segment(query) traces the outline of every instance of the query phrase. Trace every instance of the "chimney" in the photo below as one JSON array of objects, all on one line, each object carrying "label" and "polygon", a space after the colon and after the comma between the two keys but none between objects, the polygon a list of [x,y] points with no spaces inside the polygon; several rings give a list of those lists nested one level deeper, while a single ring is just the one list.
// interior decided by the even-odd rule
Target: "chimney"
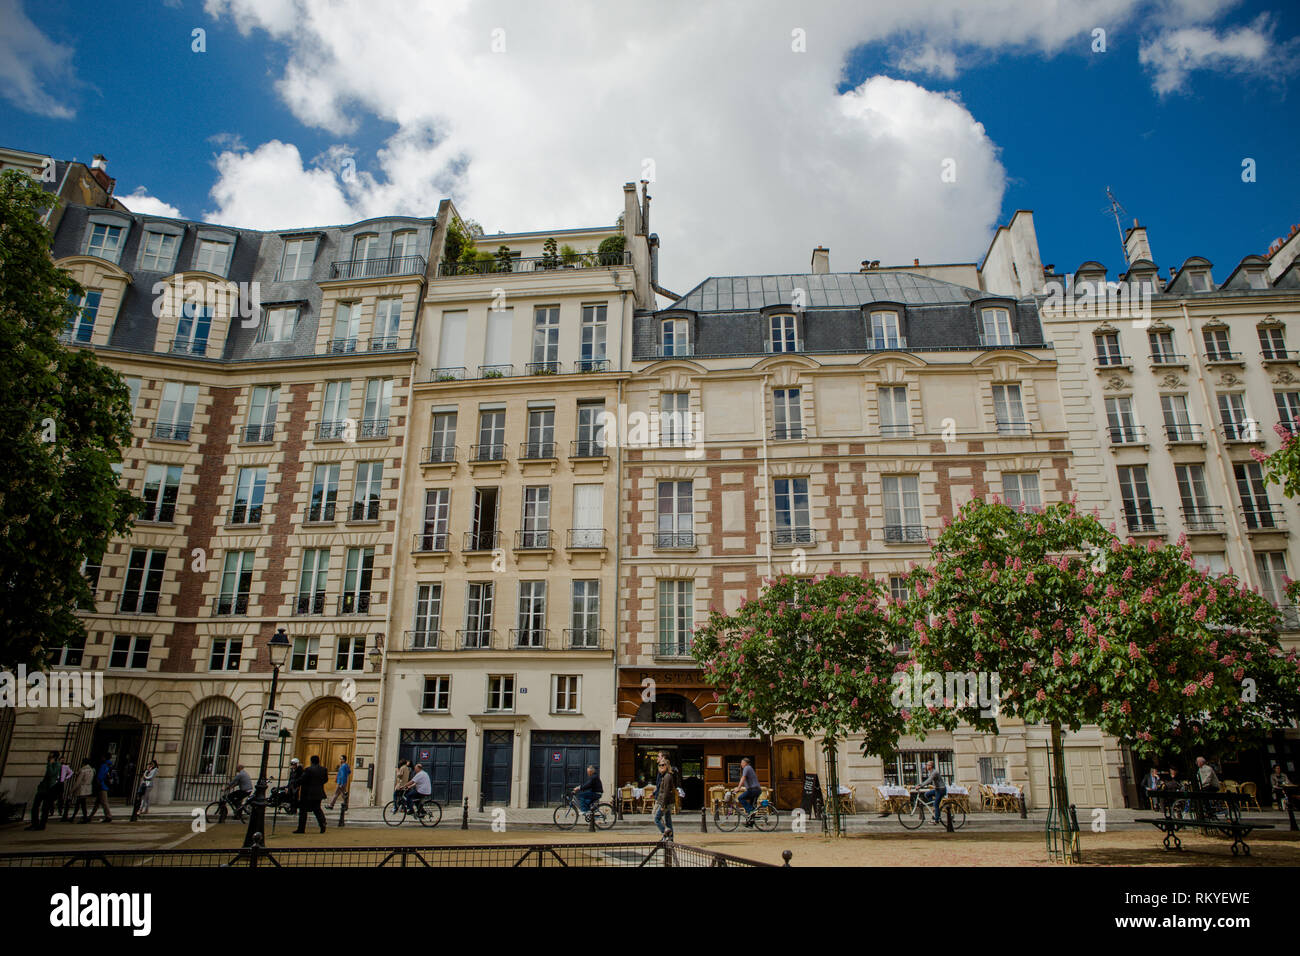
[{"label": "chimney", "polygon": [[1124,243],[1127,262],[1130,266],[1136,260],[1143,259],[1154,261],[1145,227],[1140,227],[1138,220],[1134,219],[1133,226],[1126,232]]},{"label": "chimney", "polygon": [[[636,184],[630,182],[624,184],[624,237],[629,240],[640,233],[640,209],[637,196]],[[631,248],[631,241],[626,244]]]},{"label": "chimney", "polygon": [[94,154],[90,167],[90,171],[92,175],[109,196],[111,196],[115,185],[115,180],[108,176],[106,171],[107,165],[107,159],[101,154]]},{"label": "chimney", "polygon": [[811,266],[811,274],[828,274],[830,270],[829,257],[829,249],[819,245],[812,251]]}]

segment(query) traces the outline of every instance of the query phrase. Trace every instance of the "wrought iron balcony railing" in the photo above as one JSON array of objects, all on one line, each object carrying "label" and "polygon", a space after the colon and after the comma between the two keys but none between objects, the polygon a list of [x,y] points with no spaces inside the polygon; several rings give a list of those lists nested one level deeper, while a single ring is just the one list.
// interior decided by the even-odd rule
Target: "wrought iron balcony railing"
[{"label": "wrought iron balcony railing", "polygon": [[274,436],[274,424],[265,424],[263,425],[246,425],[243,434],[243,439],[244,443],[267,443],[272,441]]},{"label": "wrought iron balcony railing", "polygon": [[1149,502],[1124,503],[1122,510],[1125,528],[1129,534],[1164,534],[1167,529],[1163,507],[1151,506]]},{"label": "wrought iron balcony railing", "polygon": [[475,629],[457,629],[454,649],[469,650],[492,649],[496,643],[495,630],[490,628],[479,628]]},{"label": "wrought iron balcony railing", "polygon": [[515,550],[548,550],[552,548],[552,532],[548,529],[535,529],[531,530],[519,530],[515,532]]},{"label": "wrought iron balcony railing", "polygon": [[217,597],[214,601],[214,615],[220,616],[235,615],[247,615],[249,605],[249,594],[225,594]]},{"label": "wrought iron balcony railing", "polygon": [[655,545],[656,549],[687,549],[695,547],[695,535],[693,531],[657,531]]},{"label": "wrought iron balcony railing", "polygon": [[587,459],[608,457],[608,452],[604,442],[591,439],[578,439],[570,442],[570,459]]},{"label": "wrought iron balcony railing", "polygon": [[581,253],[575,256],[511,257],[507,259],[487,259],[468,262],[444,260],[438,264],[438,277],[483,276],[501,274],[543,272],[571,269],[608,268],[631,264],[631,251],[627,250],[621,253]]},{"label": "wrought iron balcony railing", "polygon": [[496,530],[489,531],[473,531],[465,532],[464,541],[464,552],[486,552],[496,550],[499,546],[500,532]]},{"label": "wrought iron balcony railing", "polygon": [[294,615],[324,615],[326,604],[326,593],[323,589],[312,593],[301,593],[297,596],[294,608]]},{"label": "wrought iron balcony railing", "polygon": [[263,515],[263,505],[259,504],[254,505],[239,503],[229,509],[226,524],[232,526],[261,524]]},{"label": "wrought iron balcony railing", "polygon": [[332,261],[328,280],[347,280],[423,274],[426,270],[426,261],[424,257],[416,255]]},{"label": "wrought iron balcony railing", "polygon": [[1199,423],[1185,423],[1165,424],[1165,432],[1167,441],[1171,443],[1204,443],[1205,439],[1203,428]]},{"label": "wrought iron balcony railing", "polygon": [[602,649],[605,643],[604,638],[605,630],[601,628],[565,628],[564,633],[564,645],[570,649]]},{"label": "wrought iron balcony railing", "polygon": [[924,542],[926,538],[926,527],[922,524],[886,524],[884,528],[884,539],[886,543],[909,543]]},{"label": "wrought iron balcony railing", "polygon": [[1137,424],[1113,425],[1107,428],[1111,445],[1138,444],[1145,444],[1148,440],[1145,426]]},{"label": "wrought iron balcony railing", "polygon": [[1191,507],[1183,507],[1179,509],[1184,525],[1189,532],[1216,533],[1224,533],[1226,526],[1223,508],[1219,506],[1202,505]]},{"label": "wrought iron balcony railing", "polygon": [[520,449],[520,458],[528,460],[550,460],[556,458],[556,445],[554,441],[529,441],[521,443]]},{"label": "wrought iron balcony railing", "polygon": [[456,462],[457,458],[456,445],[445,445],[427,446],[421,450],[421,463],[426,464],[448,464]]},{"label": "wrought iron balcony railing", "polygon": [[523,628],[510,628],[509,633],[510,647],[514,649],[545,649],[549,642],[549,628],[525,627]]},{"label": "wrought iron balcony railing", "polygon": [[413,540],[413,552],[420,553],[444,553],[449,551],[449,536],[447,532],[415,532]]},{"label": "wrought iron balcony railing", "polygon": [[470,459],[475,462],[506,461],[506,445],[502,443],[494,443],[492,444],[480,444],[472,445],[470,449]]},{"label": "wrought iron balcony railing", "polygon": [[318,501],[307,506],[304,511],[305,523],[332,523],[336,521],[336,501]]},{"label": "wrought iron balcony railing", "polygon": [[436,651],[441,649],[444,636],[442,630],[409,630],[404,632],[403,647],[409,651]]},{"label": "wrought iron balcony railing", "polygon": [[153,429],[153,438],[162,440],[179,441],[186,441],[190,439],[191,423],[167,422],[156,422]]},{"label": "wrought iron balcony railing", "polygon": [[372,606],[379,603],[378,599],[383,595],[372,591],[347,592],[341,596],[338,605],[338,614],[370,614]]},{"label": "wrought iron balcony railing", "polygon": [[772,440],[777,441],[796,441],[806,439],[806,431],[802,425],[791,425],[777,425],[772,432]]},{"label": "wrought iron balcony railing", "polygon": [[1285,530],[1285,518],[1281,506],[1266,504],[1256,504],[1243,507],[1241,514],[1248,532],[1266,531],[1280,531]]},{"label": "wrought iron balcony railing", "polygon": [[778,547],[783,546],[812,545],[816,543],[816,534],[814,529],[810,527],[787,527],[773,529],[773,545]]},{"label": "wrought iron balcony railing", "polygon": [[170,344],[170,351],[175,354],[185,354],[201,356],[206,356],[207,340],[197,340],[174,338]]}]

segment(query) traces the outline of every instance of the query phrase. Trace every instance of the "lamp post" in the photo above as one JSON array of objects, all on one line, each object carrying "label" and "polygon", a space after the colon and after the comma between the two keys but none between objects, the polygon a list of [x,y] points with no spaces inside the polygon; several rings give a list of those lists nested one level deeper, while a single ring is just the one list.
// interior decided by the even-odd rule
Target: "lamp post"
[{"label": "lamp post", "polygon": [[[265,831],[264,826],[266,802],[270,739],[262,741],[262,753],[259,776],[251,803],[252,808],[244,843],[245,847],[253,846],[263,840]],[[273,668],[268,710],[274,710],[279,670],[291,648],[291,643],[284,628],[279,628],[269,642],[268,649]]]}]

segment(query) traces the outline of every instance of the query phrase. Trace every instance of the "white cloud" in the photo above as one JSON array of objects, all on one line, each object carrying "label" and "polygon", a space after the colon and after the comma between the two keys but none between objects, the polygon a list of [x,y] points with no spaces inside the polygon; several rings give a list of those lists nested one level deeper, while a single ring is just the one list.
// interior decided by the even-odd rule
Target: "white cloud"
[{"label": "white cloud", "polygon": [[1139,55],[1140,62],[1154,73],[1153,88],[1161,95],[1185,91],[1190,74],[1195,70],[1210,69],[1222,72],[1261,74],[1286,71],[1291,54],[1285,45],[1280,46],[1274,39],[1271,19],[1265,13],[1248,25],[1222,31],[1203,26],[1187,27],[1169,30],[1142,44]]},{"label": "white cloud", "polygon": [[147,215],[154,215],[167,218],[182,218],[178,208],[148,194],[145,187],[141,186],[129,195],[116,197],[132,212]]},{"label": "white cloud", "polygon": [[898,60],[898,68],[904,72],[925,74],[953,80],[957,74],[957,58],[951,50],[941,50],[929,45],[905,51]]},{"label": "white cloud", "polygon": [[76,111],[58,100],[47,88],[51,86],[63,86],[73,82],[72,49],[49,39],[27,16],[18,0],[0,0],[0,22],[5,26],[0,31],[0,95],[22,110],[58,119],[72,119]]}]

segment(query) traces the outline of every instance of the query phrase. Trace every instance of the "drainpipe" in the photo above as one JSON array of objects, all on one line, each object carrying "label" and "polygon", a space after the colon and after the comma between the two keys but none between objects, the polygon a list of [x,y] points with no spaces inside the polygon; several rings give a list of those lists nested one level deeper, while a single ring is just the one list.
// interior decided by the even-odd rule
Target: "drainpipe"
[{"label": "drainpipe", "polygon": [[774,577],[772,539],[772,517],[770,508],[769,493],[770,480],[769,469],[768,443],[766,423],[766,397],[768,393],[769,375],[763,374],[763,396],[764,420],[762,424],[762,462],[763,484],[761,500],[767,528],[766,533],[766,552],[767,574],[769,579]]},{"label": "drainpipe", "polygon": [[[615,493],[616,517],[614,526],[615,544],[614,620],[612,665],[613,677],[613,721],[610,728],[616,727],[619,713],[619,652],[621,636],[620,631],[621,616],[618,603],[621,589],[621,550],[623,537],[620,533],[622,517],[621,510],[621,494],[623,474],[623,443],[617,440],[617,431],[621,424],[617,419],[622,417],[622,405],[624,398],[624,380],[620,378],[617,385],[616,422],[616,480]],[[613,764],[609,772],[617,788],[617,739],[611,730],[611,746],[613,753]],[[626,292],[623,296],[626,311]]]},{"label": "drainpipe", "polygon": [[[1179,304],[1187,329],[1189,352],[1193,360],[1196,381],[1203,401],[1203,406],[1208,412],[1209,421],[1213,421],[1216,409],[1212,402],[1208,387],[1205,381],[1203,364],[1196,343],[1192,321],[1183,300]],[[1236,565],[1239,569],[1242,580],[1254,582],[1254,570],[1248,558],[1239,524],[1235,519],[1224,523],[1239,561]],[[1208,439],[1225,488],[1231,502],[1231,490],[1235,483],[1235,479],[1230,472],[1224,457],[1222,444],[1216,428],[1210,426],[1207,420],[1207,432],[1214,437]],[[1230,503],[1224,507],[1236,511]]]}]

